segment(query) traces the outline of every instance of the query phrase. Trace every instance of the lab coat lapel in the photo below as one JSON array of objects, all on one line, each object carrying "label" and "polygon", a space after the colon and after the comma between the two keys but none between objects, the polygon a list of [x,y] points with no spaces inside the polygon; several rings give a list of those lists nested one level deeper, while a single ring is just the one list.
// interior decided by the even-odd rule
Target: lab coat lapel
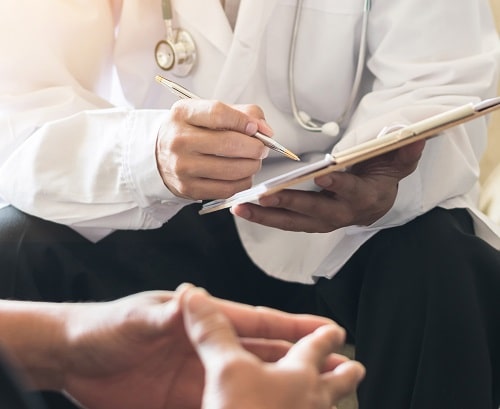
[{"label": "lab coat lapel", "polygon": [[[186,23],[181,26],[193,27],[198,30],[199,34],[205,38],[215,46],[223,55],[228,55],[233,37],[233,33],[223,9],[219,0],[177,0],[175,3],[175,11],[178,16],[180,21]],[[207,28],[207,22],[210,22],[208,29]]]},{"label": "lab coat lapel", "polygon": [[213,97],[229,103],[235,102],[245,89],[255,72],[261,41],[266,29],[267,24],[278,0],[241,0],[239,11],[234,33],[234,37],[227,55],[227,57],[215,87]]},{"label": "lab coat lapel", "polygon": [[[191,30],[196,30],[198,34],[210,42],[221,53],[219,56],[211,55],[213,65],[220,56],[221,64],[218,70],[218,75],[216,79],[207,72],[199,72],[196,79],[204,84],[198,84],[197,89],[204,90],[203,95],[208,98],[218,99],[230,103],[235,102],[244,90],[254,74],[262,38],[264,34],[268,21],[278,0],[241,0],[240,7],[234,33],[233,32],[219,0],[176,0],[175,5],[175,11],[179,18],[180,25],[187,27]],[[214,84],[211,93],[208,89],[209,85],[207,82]],[[207,22],[210,22],[208,30]],[[200,66],[200,70],[204,69]]]}]

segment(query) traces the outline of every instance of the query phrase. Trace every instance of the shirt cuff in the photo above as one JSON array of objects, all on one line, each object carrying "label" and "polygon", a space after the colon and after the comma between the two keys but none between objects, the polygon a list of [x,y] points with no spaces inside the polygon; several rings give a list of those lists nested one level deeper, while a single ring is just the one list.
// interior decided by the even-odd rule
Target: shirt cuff
[{"label": "shirt cuff", "polygon": [[125,147],[124,164],[124,176],[125,182],[136,196],[136,200],[140,207],[146,208],[159,204],[171,204],[186,205],[194,201],[177,197],[166,187],[161,177],[157,167],[156,156],[156,143],[159,130],[162,123],[166,119],[167,110],[136,110],[130,112],[126,127],[126,132],[129,136]]}]

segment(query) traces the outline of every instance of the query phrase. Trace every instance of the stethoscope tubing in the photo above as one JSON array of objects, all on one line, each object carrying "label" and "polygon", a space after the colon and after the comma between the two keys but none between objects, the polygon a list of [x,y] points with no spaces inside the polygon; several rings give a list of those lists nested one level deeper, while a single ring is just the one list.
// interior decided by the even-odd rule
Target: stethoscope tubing
[{"label": "stethoscope tubing", "polygon": [[[295,59],[300,22],[301,13],[303,6],[303,0],[297,0],[292,33],[292,37],[290,45],[288,67],[288,82],[290,103],[293,115],[295,119],[303,129],[312,132],[322,132],[322,127],[309,120],[305,120],[298,106],[295,90]],[[340,127],[344,125],[352,113],[353,106],[358,94],[361,83],[366,58],[367,42],[368,14],[371,9],[371,0],[365,0],[363,12],[362,27],[360,40],[359,51],[354,80],[349,98],[344,111],[336,121]]]}]

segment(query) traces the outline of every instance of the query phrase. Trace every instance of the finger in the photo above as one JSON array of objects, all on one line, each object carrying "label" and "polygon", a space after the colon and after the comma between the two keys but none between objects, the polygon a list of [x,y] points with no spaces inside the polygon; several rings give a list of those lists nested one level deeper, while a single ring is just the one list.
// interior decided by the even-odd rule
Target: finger
[{"label": "finger", "polygon": [[[261,360],[265,362],[276,362],[286,356],[294,344],[290,342],[282,340],[255,338],[240,338],[239,340],[242,347],[249,352],[256,356]],[[324,360],[322,368],[318,368],[323,372],[333,371],[338,366],[350,360],[349,358],[344,355],[334,353],[330,353]]]},{"label": "finger", "polygon": [[167,159],[173,154],[184,157],[191,155],[213,155],[227,157],[239,158],[262,159],[268,154],[269,150],[264,144],[257,139],[245,134],[234,131],[220,130],[213,130],[203,127],[199,127],[177,120],[163,125],[159,146],[159,154],[165,154]]},{"label": "finger", "polygon": [[341,364],[350,360],[350,358],[344,355],[337,353],[331,353],[325,360],[324,365],[322,369],[323,372],[327,372],[332,371],[338,366]]},{"label": "finger", "polygon": [[192,149],[196,146],[196,152],[202,154],[233,158],[262,159],[268,156],[269,150],[261,141],[246,134],[225,130],[209,131],[198,128],[193,128],[190,132],[196,135],[192,138],[186,138],[184,142],[188,143],[194,139],[196,143],[185,149]]},{"label": "finger", "polygon": [[193,200],[220,199],[227,198],[251,186],[252,182],[252,177],[234,181],[225,181],[200,178],[189,179],[170,187],[171,190],[176,192],[179,197],[187,197]]},{"label": "finger", "polygon": [[336,201],[335,214],[336,223],[338,227],[348,226],[354,224],[361,224],[365,217],[371,215],[371,211],[379,206],[383,199],[387,197],[392,197],[393,191],[392,187],[396,188],[398,180],[394,179],[393,183],[389,185],[392,188],[387,191],[386,183],[367,183],[366,180],[373,178],[374,175],[367,175],[364,180],[360,175],[347,173],[333,173],[322,177],[315,180],[316,184],[324,189],[334,196]]},{"label": "finger", "polygon": [[398,169],[396,174],[395,168],[382,171],[380,167],[377,169],[370,169],[371,173],[364,174],[364,175],[348,173],[333,173],[317,179],[316,183],[335,197],[336,201],[335,215],[336,223],[340,227],[356,224],[363,225],[369,225],[384,215],[393,204],[397,193],[399,180],[403,176]]},{"label": "finger", "polygon": [[114,302],[118,302],[121,300],[135,300],[132,302],[136,303],[139,299],[148,304],[161,304],[169,302],[176,296],[175,292],[170,291],[156,290],[151,290],[149,291],[144,291],[127,296],[120,299],[115,300]]},{"label": "finger", "polygon": [[312,218],[290,210],[277,207],[264,207],[250,203],[234,205],[230,210],[234,215],[255,223],[270,227],[291,231],[299,232],[308,230],[308,226],[318,226],[319,224]]},{"label": "finger", "polygon": [[[254,204],[248,203],[232,206],[231,211],[234,215],[245,219],[249,221],[267,226],[289,231],[304,232],[327,232],[343,226],[344,217],[343,217],[345,206],[334,198],[328,197],[317,192],[282,191],[280,193],[260,199],[260,204],[267,206],[272,203],[277,205],[273,207],[258,206]],[[352,211],[347,213],[351,215]]]},{"label": "finger", "polygon": [[183,161],[177,168],[178,174],[188,175],[194,177],[205,179],[234,181],[246,178],[251,177],[259,171],[261,167],[261,162],[260,158],[254,159],[234,158],[211,155],[193,156],[188,160]]},{"label": "finger", "polygon": [[195,287],[192,283],[186,282],[183,283],[181,283],[175,290],[176,294],[179,296],[183,295],[184,294],[190,289],[196,288]]},{"label": "finger", "polygon": [[[272,363],[276,362],[285,357],[294,344],[287,341],[279,340],[258,339],[248,338],[240,338],[240,342],[243,348],[260,359],[265,362]],[[318,368],[320,372],[324,373],[332,371],[340,365],[350,360],[350,358],[344,355],[336,353],[331,353],[324,359],[323,366]]]},{"label": "finger", "polygon": [[[240,343],[243,348],[260,359],[265,362],[276,362],[285,356],[293,345],[291,342],[280,340],[271,339],[253,338],[240,338]],[[329,370],[335,369],[332,366]]]},{"label": "finger", "polygon": [[351,173],[363,176],[383,176],[400,180],[413,172],[416,168],[424,147],[425,145],[425,141],[418,141],[412,144],[402,147],[394,151],[389,152],[385,154],[357,164],[351,167]]},{"label": "finger", "polygon": [[332,371],[321,375],[323,383],[330,393],[332,403],[336,403],[350,394],[354,393],[365,374],[365,369],[363,365],[356,361],[350,360],[340,365]]},{"label": "finger", "polygon": [[217,307],[230,321],[239,336],[245,337],[275,339],[279,339],[291,341],[296,341],[320,327],[326,324],[331,324],[333,321],[328,318],[304,314],[292,314],[265,307],[256,307],[214,298],[213,300]]},{"label": "finger", "polygon": [[407,174],[411,173],[415,169],[422,154],[425,146],[425,142],[426,141],[422,140],[403,147],[398,150],[395,160],[398,166],[403,172]]},{"label": "finger", "polygon": [[316,185],[340,198],[348,197],[353,199],[359,195],[362,190],[360,185],[361,179],[358,175],[354,175],[348,172],[334,172],[318,177],[314,180]]},{"label": "finger", "polygon": [[183,314],[186,332],[193,346],[199,355],[204,365],[217,365],[221,363],[223,357],[227,358],[235,352],[243,352],[237,336],[228,319],[218,310],[208,294],[197,288],[193,289],[188,289],[184,294],[181,300]]},{"label": "finger", "polygon": [[220,130],[222,129],[235,131],[249,135],[254,135],[258,129],[258,122],[245,113],[219,101],[203,100],[179,100],[171,108],[172,119],[185,120],[190,124],[194,126]]},{"label": "finger", "polygon": [[259,204],[264,207],[268,207],[286,209],[304,216],[324,221],[332,217],[332,213],[336,213],[338,209],[335,207],[340,203],[335,194],[328,192],[307,191],[287,189],[270,195],[260,197]]},{"label": "finger", "polygon": [[318,370],[322,370],[329,355],[340,347],[344,343],[345,337],[345,330],[335,324],[331,324],[319,328],[313,333],[301,339],[297,344],[292,347],[286,356],[280,361],[286,365],[295,365],[301,363],[306,365],[313,364]]},{"label": "finger", "polygon": [[272,137],[274,133],[273,129],[269,125],[265,119],[264,111],[258,106],[253,104],[245,105],[238,104],[234,106],[235,108],[250,115],[253,118],[258,118],[259,131],[263,133],[268,136]]}]

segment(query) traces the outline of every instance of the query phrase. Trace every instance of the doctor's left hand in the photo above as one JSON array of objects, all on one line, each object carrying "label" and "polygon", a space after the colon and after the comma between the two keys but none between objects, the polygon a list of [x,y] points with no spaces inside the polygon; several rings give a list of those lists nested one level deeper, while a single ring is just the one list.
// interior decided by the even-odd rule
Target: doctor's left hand
[{"label": "doctor's left hand", "polygon": [[315,179],[315,183],[324,190],[318,192],[291,190],[284,190],[260,199],[259,205],[249,203],[235,206],[231,209],[233,214],[256,223],[289,231],[328,232],[351,225],[369,225],[375,222],[388,212],[394,204],[398,190],[399,181],[413,172],[416,168],[426,142],[417,142],[413,144],[353,166],[348,172],[335,172]]}]

